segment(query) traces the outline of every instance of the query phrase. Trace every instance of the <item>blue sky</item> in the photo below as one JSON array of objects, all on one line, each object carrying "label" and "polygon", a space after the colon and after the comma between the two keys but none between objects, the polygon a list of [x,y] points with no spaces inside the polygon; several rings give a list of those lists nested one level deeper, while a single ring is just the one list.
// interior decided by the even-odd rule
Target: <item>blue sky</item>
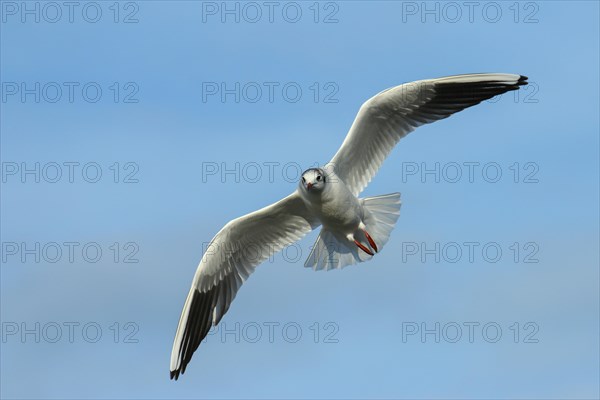
[{"label": "blue sky", "polygon": [[[166,1],[76,3],[72,8],[56,3],[2,1],[0,35],[2,214],[1,321],[1,396],[5,398],[593,398],[599,397],[598,110],[598,2],[478,2],[471,8],[463,3],[343,1],[258,3]],[[530,84],[516,96],[508,94],[416,131],[402,141],[363,195],[402,192],[402,214],[386,248],[369,263],[325,273],[302,268],[316,232],[261,266],[243,286],[218,331],[211,333],[178,383],[167,380],[169,356],[179,314],[204,245],[227,221],[273,202],[295,189],[296,171],[327,162],[340,145],[361,103],[385,88],[409,81],[468,72],[507,72],[528,75]]]}]

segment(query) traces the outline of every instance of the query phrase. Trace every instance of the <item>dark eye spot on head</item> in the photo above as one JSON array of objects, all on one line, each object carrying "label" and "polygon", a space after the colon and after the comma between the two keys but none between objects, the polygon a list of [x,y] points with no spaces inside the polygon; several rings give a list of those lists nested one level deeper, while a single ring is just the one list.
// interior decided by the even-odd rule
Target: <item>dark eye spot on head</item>
[{"label": "dark eye spot on head", "polygon": [[306,181],[304,177],[302,177],[302,182],[305,183]]},{"label": "dark eye spot on head", "polygon": [[317,181],[320,181],[321,180],[321,176],[319,174],[317,177]]}]

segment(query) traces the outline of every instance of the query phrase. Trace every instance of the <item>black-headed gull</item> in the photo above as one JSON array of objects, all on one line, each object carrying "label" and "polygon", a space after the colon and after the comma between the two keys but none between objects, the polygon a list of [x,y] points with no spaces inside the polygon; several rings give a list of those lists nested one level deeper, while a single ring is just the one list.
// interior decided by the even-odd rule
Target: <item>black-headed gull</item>
[{"label": "black-headed gull", "polygon": [[170,361],[170,377],[176,379],[184,372],[194,353],[213,325],[217,325],[228,309],[241,285],[260,263],[287,245],[299,240],[310,231],[322,225],[322,230],[304,266],[316,269],[342,268],[347,265],[367,260],[383,248],[399,216],[400,193],[368,198],[357,197],[372,179],[385,159],[400,139],[421,125],[442,119],[473,105],[526,84],[527,77],[512,74],[486,73],[452,76],[403,84],[377,94],[362,105],[341,147],[330,162],[321,168],[312,168],[303,173],[297,189],[287,197],[269,206],[228,222],[213,238],[198,266],[178,324]]}]

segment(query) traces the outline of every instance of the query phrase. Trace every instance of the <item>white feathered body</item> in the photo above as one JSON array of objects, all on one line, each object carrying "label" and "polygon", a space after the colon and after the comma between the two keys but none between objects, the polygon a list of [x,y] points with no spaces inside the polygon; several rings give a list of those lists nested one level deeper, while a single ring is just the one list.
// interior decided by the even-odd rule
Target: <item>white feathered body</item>
[{"label": "white feathered body", "polygon": [[364,216],[363,206],[358,198],[352,194],[343,181],[331,170],[326,172],[326,184],[322,191],[312,191],[298,190],[309,211],[319,220],[324,228],[336,233],[336,236],[344,237],[355,232]]}]

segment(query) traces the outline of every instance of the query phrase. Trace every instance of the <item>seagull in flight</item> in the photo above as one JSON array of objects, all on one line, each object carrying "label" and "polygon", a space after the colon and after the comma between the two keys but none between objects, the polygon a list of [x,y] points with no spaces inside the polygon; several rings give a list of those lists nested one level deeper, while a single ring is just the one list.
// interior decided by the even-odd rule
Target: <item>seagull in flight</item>
[{"label": "seagull in flight", "polygon": [[369,260],[384,247],[398,219],[401,204],[399,193],[366,198],[358,197],[377,172],[385,159],[400,140],[419,126],[439,120],[498,95],[514,90],[527,83],[527,76],[499,73],[481,73],[460,75],[417,81],[397,86],[383,91],[366,101],[361,107],[342,145],[331,161],[322,167],[309,169],[304,172],[294,192],[276,203],[228,222],[211,241],[198,266],[177,327],[170,360],[170,377],[177,380],[185,371],[194,353],[212,326],[216,326],[228,310],[240,287],[258,265],[283,248],[299,240],[309,232],[321,226],[321,230],[304,266],[319,270],[329,270]]}]

